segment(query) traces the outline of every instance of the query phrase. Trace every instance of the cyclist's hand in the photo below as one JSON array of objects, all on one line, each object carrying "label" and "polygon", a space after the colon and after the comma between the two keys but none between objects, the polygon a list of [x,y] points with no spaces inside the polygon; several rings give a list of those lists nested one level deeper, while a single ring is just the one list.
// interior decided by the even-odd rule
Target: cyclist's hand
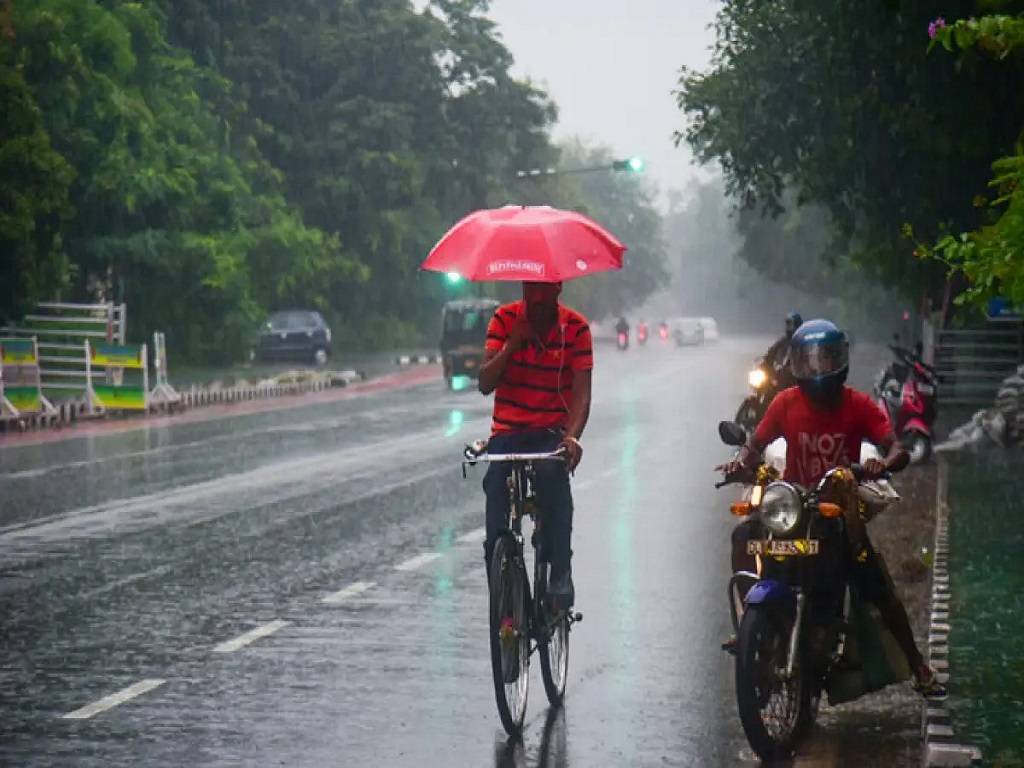
[{"label": "cyclist's hand", "polygon": [[511,328],[508,334],[506,343],[512,351],[518,351],[524,347],[527,340],[532,336],[532,329],[529,321],[526,315],[522,314],[515,319]]},{"label": "cyclist's hand", "polygon": [[581,445],[577,440],[567,437],[560,444],[559,449],[564,451],[566,455],[566,461],[569,471],[573,472],[579,464],[583,455],[583,450]]}]

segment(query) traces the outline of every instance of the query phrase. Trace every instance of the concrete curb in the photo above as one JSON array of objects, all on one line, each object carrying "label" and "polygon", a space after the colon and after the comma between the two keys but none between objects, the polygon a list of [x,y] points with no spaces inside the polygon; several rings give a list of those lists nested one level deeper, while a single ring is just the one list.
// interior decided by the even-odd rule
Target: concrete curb
[{"label": "concrete curb", "polygon": [[403,355],[395,358],[395,365],[404,366],[418,364],[424,365],[429,364],[439,364],[443,361],[440,355]]},{"label": "concrete curb", "polygon": [[[218,381],[206,386],[193,385],[179,393],[180,399],[175,403],[162,403],[152,406],[149,410],[169,413],[223,403],[238,403],[253,400],[321,392],[334,387],[344,387],[354,382],[366,380],[366,373],[350,370],[305,375],[301,372],[292,375],[292,379],[287,381],[288,374],[282,375],[283,381],[265,380],[252,385],[245,382],[226,388]],[[83,419],[92,418],[102,418],[104,414],[90,414],[87,403],[83,400],[61,401],[53,413],[36,414],[0,422],[0,432],[57,429]]]},{"label": "concrete curb", "polygon": [[[928,640],[928,658],[940,682],[951,687],[951,671],[949,659],[950,582],[948,568],[949,544],[949,508],[947,499],[948,477],[946,464],[939,459],[937,475],[937,506],[933,564],[932,569],[932,596]],[[957,742],[950,711],[945,701],[926,701],[922,706],[923,765],[927,768],[960,768],[979,763],[982,758],[981,751],[976,747]]]}]

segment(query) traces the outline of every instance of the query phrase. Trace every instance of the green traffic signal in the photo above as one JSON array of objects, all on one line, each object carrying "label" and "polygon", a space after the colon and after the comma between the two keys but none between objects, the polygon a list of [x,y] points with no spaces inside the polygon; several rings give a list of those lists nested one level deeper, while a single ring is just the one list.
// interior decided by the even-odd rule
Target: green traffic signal
[{"label": "green traffic signal", "polygon": [[614,160],[612,164],[612,169],[616,171],[626,171],[634,173],[640,173],[644,171],[645,167],[645,163],[643,159],[636,156],[618,160]]}]

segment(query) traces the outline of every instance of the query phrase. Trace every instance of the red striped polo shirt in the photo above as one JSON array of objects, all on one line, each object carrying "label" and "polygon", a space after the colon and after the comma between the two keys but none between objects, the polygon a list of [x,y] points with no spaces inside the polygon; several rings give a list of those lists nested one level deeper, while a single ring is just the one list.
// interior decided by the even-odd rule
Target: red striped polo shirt
[{"label": "red striped polo shirt", "polygon": [[[513,353],[504,374],[495,391],[492,433],[497,434],[533,429],[560,428],[566,425],[576,371],[591,370],[593,366],[592,341],[588,323],[583,315],[559,304],[559,320],[542,344],[534,337],[524,348]],[[487,329],[486,350],[496,352],[502,348],[517,316],[525,310],[523,300],[498,307]]]}]

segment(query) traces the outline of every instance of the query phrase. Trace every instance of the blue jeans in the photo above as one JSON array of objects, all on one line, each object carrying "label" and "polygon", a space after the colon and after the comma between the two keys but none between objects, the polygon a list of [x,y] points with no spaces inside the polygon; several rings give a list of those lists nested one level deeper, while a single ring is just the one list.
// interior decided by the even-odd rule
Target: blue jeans
[{"label": "blue jeans", "polygon": [[[543,517],[541,547],[551,565],[552,576],[561,574],[570,566],[573,505],[568,472],[565,464],[559,461],[539,461],[534,463],[534,488]],[[507,480],[512,471],[512,463],[489,463],[483,482],[486,499],[486,524],[485,559],[489,566],[491,553],[499,533],[506,529],[508,523],[509,495]],[[561,431],[545,430],[533,430],[492,436],[488,445],[489,453],[527,453],[552,451],[559,445],[563,437]]]}]

